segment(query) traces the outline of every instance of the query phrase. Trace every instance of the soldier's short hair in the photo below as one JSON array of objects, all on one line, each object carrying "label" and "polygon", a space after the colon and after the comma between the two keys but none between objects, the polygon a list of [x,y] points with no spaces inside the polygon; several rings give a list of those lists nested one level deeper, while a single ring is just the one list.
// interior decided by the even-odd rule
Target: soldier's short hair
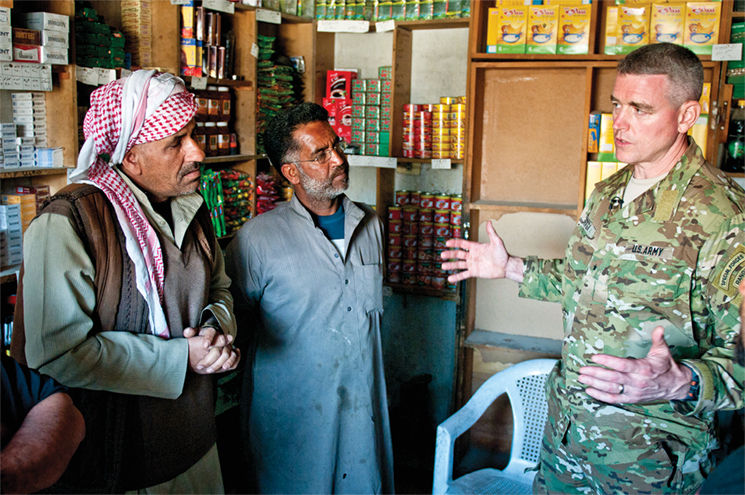
[{"label": "soldier's short hair", "polygon": [[644,46],[632,52],[618,63],[618,75],[667,75],[670,83],[669,100],[677,108],[687,101],[698,101],[701,97],[704,79],[704,73],[702,64],[698,57],[690,50],[682,46],[669,43],[657,43]]},{"label": "soldier's short hair", "polygon": [[264,143],[268,157],[273,166],[281,173],[282,165],[296,159],[295,154],[299,151],[299,147],[292,135],[300,126],[319,121],[328,122],[328,112],[320,105],[310,102],[305,102],[280,113],[270,120],[264,133]]}]

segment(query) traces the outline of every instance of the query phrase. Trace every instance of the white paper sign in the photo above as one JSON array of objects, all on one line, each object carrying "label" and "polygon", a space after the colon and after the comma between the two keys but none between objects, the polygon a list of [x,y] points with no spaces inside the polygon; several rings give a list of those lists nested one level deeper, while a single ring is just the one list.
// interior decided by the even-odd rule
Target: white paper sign
[{"label": "white paper sign", "polygon": [[189,4],[192,0],[170,0],[170,3],[173,5],[185,5]]},{"label": "white paper sign", "polygon": [[376,22],[376,32],[382,32],[393,31],[395,28],[395,20],[391,20]]},{"label": "white paper sign", "polygon": [[94,68],[90,68],[81,66],[76,66],[76,80],[84,84],[95,86],[99,85],[98,84],[98,73]]},{"label": "white paper sign", "polygon": [[389,168],[396,169],[397,165],[397,159],[393,157],[363,156],[365,155],[348,155],[347,158],[350,166],[366,167]]},{"label": "white paper sign", "polygon": [[107,84],[116,80],[116,71],[113,69],[97,68],[98,76],[98,85],[103,85]]},{"label": "white paper sign", "polygon": [[451,159],[432,159],[431,164],[431,168],[434,169],[450,169],[452,168],[451,163]]},{"label": "white paper sign", "polygon": [[272,11],[264,9],[256,9],[256,17],[258,21],[268,23],[277,24],[281,24],[281,13],[277,11]]},{"label": "white paper sign", "polygon": [[712,46],[712,61],[738,61],[742,60],[742,43],[734,43],[732,44],[718,44]]},{"label": "white paper sign", "polygon": [[132,71],[127,69],[121,69],[121,73],[120,77],[123,78],[128,77],[130,74],[131,76]]},{"label": "white paper sign", "polygon": [[317,32],[336,32],[359,33],[365,33],[369,32],[369,21],[343,20],[319,20],[317,23]]},{"label": "white paper sign", "polygon": [[234,3],[226,0],[203,0],[202,6],[209,9],[226,13],[233,14],[235,10]]},{"label": "white paper sign", "polygon": [[251,55],[255,57],[256,58],[258,58],[259,54],[259,48],[257,44],[256,43],[252,43],[251,50]]},{"label": "white paper sign", "polygon": [[207,82],[208,78],[206,77],[192,77],[191,82],[191,87],[194,89],[198,90],[202,90],[206,89],[207,85]]}]

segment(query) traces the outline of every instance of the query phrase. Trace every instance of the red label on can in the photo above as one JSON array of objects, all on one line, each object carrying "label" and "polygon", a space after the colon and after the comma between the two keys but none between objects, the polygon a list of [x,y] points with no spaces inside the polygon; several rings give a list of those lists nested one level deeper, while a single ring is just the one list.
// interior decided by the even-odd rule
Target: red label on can
[{"label": "red label on can", "polygon": [[460,211],[453,211],[452,213],[451,211],[450,219],[451,225],[456,226],[461,226],[462,224],[462,215]]},{"label": "red label on can", "polygon": [[407,273],[414,273],[416,270],[416,261],[412,260],[404,260],[402,266],[402,270]]},{"label": "red label on can", "polygon": [[388,271],[391,272],[397,272],[401,270],[401,260],[389,260],[388,265]]},{"label": "red label on can", "polygon": [[388,208],[388,218],[391,220],[401,220],[402,216],[402,209],[403,208],[399,207],[392,206]]},{"label": "red label on can", "polygon": [[431,261],[432,259],[433,254],[433,250],[430,248],[418,247],[418,250],[417,259],[421,261]]},{"label": "red label on can", "polygon": [[434,238],[431,236],[421,236],[421,234],[418,240],[418,246],[421,247],[432,248],[434,244]]},{"label": "red label on can", "polygon": [[401,206],[408,205],[410,200],[410,195],[409,191],[396,191],[395,194],[395,200],[397,205]]},{"label": "red label on can", "polygon": [[414,260],[418,259],[417,258],[417,247],[407,247],[403,248],[403,259]]},{"label": "red label on can", "polygon": [[452,229],[452,237],[455,238],[461,238],[462,236],[462,227],[460,226],[453,226]]},{"label": "red label on can", "polygon": [[417,236],[415,235],[404,235],[403,244],[406,247],[416,247],[417,245]]},{"label": "red label on can", "polygon": [[[432,222],[434,217],[433,216],[433,210],[431,209],[422,209],[420,204],[419,215],[418,220],[421,222]],[[421,203],[421,198],[420,201]]]},{"label": "red label on can", "polygon": [[451,198],[451,210],[456,211],[462,211],[462,204],[463,202],[462,197],[458,196],[454,196],[452,197]]},{"label": "red label on can", "polygon": [[434,246],[432,246],[436,249],[442,249],[446,248],[447,237],[441,236],[439,237],[434,237]]},{"label": "red label on can", "polygon": [[450,214],[450,210],[435,210],[434,215],[434,223],[450,223],[451,216]]},{"label": "red label on can", "polygon": [[421,222],[419,230],[420,235],[425,236],[432,236],[435,234],[434,223],[432,222]]},{"label": "red label on can", "polygon": [[401,274],[400,270],[395,272],[389,272],[388,277],[389,282],[394,283],[400,283],[401,279]]},{"label": "red label on can", "polygon": [[429,274],[418,274],[417,277],[418,285],[421,286],[430,286],[431,282],[431,275]]},{"label": "red label on can", "polygon": [[435,209],[438,210],[449,210],[450,208],[450,196],[439,195],[435,197]]},{"label": "red label on can", "polygon": [[430,209],[434,208],[434,196],[431,194],[420,194],[420,208],[426,209]]},{"label": "red label on can", "polygon": [[410,203],[411,205],[419,207],[420,203],[420,193],[418,192],[411,192],[410,195]]},{"label": "red label on can", "polygon": [[395,260],[400,260],[403,254],[401,246],[394,246],[396,245],[390,246],[389,244],[388,249],[388,256],[390,261]]},{"label": "red label on can", "polygon": [[393,234],[389,234],[389,245],[396,246],[401,246],[402,244],[402,238],[401,234],[395,233]]},{"label": "red label on can", "polygon": [[444,277],[438,276],[435,276],[431,277],[431,286],[436,289],[442,290],[445,288],[446,284],[446,280]]},{"label": "red label on can", "polygon": [[417,264],[417,272],[421,274],[430,274],[432,273],[432,269],[431,262],[427,261],[419,261]]},{"label": "red label on can", "polygon": [[448,237],[450,236],[450,225],[448,224],[435,224],[434,229],[435,227],[435,236]]},{"label": "red label on can", "polygon": [[418,208],[414,206],[408,206],[403,208],[403,220],[406,222],[412,222],[416,221]]},{"label": "red label on can", "polygon": [[390,233],[401,233],[402,231],[402,221],[400,220],[389,220],[388,224]]}]

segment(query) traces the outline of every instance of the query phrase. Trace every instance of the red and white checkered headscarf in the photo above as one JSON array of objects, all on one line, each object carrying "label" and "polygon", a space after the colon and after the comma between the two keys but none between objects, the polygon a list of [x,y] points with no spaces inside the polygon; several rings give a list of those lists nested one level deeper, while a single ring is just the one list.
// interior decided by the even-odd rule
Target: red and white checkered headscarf
[{"label": "red and white checkered headscarf", "polygon": [[133,146],[163,139],[178,132],[190,122],[198,109],[193,95],[185,90],[182,80],[170,74],[140,70],[123,79],[112,82],[95,90],[91,96],[91,106],[84,119],[85,142],[78,159],[77,168],[69,173],[69,181],[90,183],[102,190],[113,205],[120,225],[126,238],[127,251],[135,266],[137,287],[149,306],[150,332],[165,338],[171,337],[163,309],[164,269],[161,246],[155,231],[143,211],[133,192],[111,166],[121,164],[125,155]]}]

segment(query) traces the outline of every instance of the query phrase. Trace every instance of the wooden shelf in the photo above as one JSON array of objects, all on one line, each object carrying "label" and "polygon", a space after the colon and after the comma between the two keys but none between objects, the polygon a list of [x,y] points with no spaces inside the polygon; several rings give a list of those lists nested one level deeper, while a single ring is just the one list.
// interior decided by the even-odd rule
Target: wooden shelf
[{"label": "wooden shelf", "polygon": [[442,290],[430,287],[422,286],[408,285],[397,283],[386,282],[384,285],[390,287],[394,292],[432,297],[436,297],[448,301],[459,302],[459,296],[457,290]]},{"label": "wooden shelf", "polygon": [[266,158],[266,155],[251,155],[240,154],[236,155],[230,155],[210,157],[206,157],[202,162],[203,164],[222,163],[240,162],[259,159]]},{"label": "wooden shelf", "polygon": [[[584,61],[607,62],[615,62],[623,59],[625,55],[586,54],[565,55],[555,54],[500,54],[482,53],[471,53],[471,60],[475,62],[482,61],[507,61],[533,61],[537,60],[552,61]],[[711,61],[711,55],[699,55],[700,60],[703,62]]]},{"label": "wooden shelf", "polygon": [[737,178],[745,178],[745,173],[739,172],[725,172],[726,175],[730,177]]},{"label": "wooden shelf", "polygon": [[[207,83],[209,85],[214,85],[227,86],[232,87],[236,89],[253,89],[253,82],[245,80],[219,79],[209,77]],[[179,76],[183,79],[187,86],[190,86],[192,78],[191,76]]]},{"label": "wooden shelf", "polygon": [[0,271],[0,284],[3,284],[16,281],[16,273],[20,270],[21,266],[20,264],[16,265],[13,265],[9,267],[5,268]]},{"label": "wooden shelf", "polygon": [[[280,12],[282,21],[290,23],[311,23],[315,20],[312,18],[299,16]],[[272,10],[270,9],[263,9],[259,7],[255,7],[239,3],[235,3],[235,12],[247,12],[259,10]]]},{"label": "wooden shelf", "polygon": [[395,26],[409,30],[447,29],[456,28],[468,28],[470,25],[470,17],[463,18],[443,19],[430,20],[404,21],[396,21]]},{"label": "wooden shelf", "polygon": [[[397,161],[399,162],[422,163],[431,163],[432,159],[411,158],[403,157],[396,157]],[[454,159],[450,158],[452,164],[463,164],[465,159]]]},{"label": "wooden shelf", "polygon": [[483,347],[488,348],[498,348],[534,352],[558,358],[561,354],[562,340],[557,340],[545,338],[495,332],[476,329],[465,339],[465,346],[473,348]]},{"label": "wooden shelf", "polygon": [[525,203],[481,200],[469,204],[470,210],[491,211],[514,212],[521,212],[525,211],[532,212],[565,214],[575,216],[580,208],[576,205],[544,203],[537,203],[523,202]]},{"label": "wooden shelf", "polygon": [[47,168],[27,167],[25,168],[20,168],[8,170],[0,170],[0,177],[5,179],[37,176],[50,175],[58,175],[65,174],[74,168],[62,167]]}]

